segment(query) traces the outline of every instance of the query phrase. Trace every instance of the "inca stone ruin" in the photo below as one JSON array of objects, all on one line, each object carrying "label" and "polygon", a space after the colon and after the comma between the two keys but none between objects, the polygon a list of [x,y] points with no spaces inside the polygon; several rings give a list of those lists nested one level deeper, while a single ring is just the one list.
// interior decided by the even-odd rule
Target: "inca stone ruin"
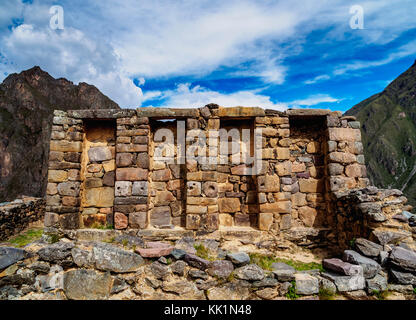
[{"label": "inca stone ruin", "polygon": [[[52,129],[45,220],[45,228],[61,230],[85,229],[109,225],[118,230],[132,231],[137,230],[143,234],[160,231],[167,235],[184,230],[197,234],[229,232],[258,232],[272,234],[304,246],[315,246],[344,249],[352,239],[361,237],[375,239],[389,235],[412,241],[409,225],[391,218],[406,209],[406,198],[397,190],[380,190],[368,184],[359,123],[352,117],[343,117],[341,112],[317,109],[299,109],[283,112],[245,107],[224,108],[217,105],[208,105],[198,109],[175,109],[147,108],[115,110],[56,111]],[[240,140],[234,141],[227,136],[225,154],[222,150],[219,136],[207,147],[209,132],[225,132],[230,135],[233,129]],[[233,158],[247,148],[255,160],[252,164]],[[168,152],[170,161],[160,161],[157,152],[166,157]],[[232,143],[240,144],[240,148],[233,154]],[[206,161],[191,156],[197,154],[204,156]],[[161,151],[157,148],[163,144],[168,145]],[[173,139],[170,144],[165,143],[167,138]]]}]

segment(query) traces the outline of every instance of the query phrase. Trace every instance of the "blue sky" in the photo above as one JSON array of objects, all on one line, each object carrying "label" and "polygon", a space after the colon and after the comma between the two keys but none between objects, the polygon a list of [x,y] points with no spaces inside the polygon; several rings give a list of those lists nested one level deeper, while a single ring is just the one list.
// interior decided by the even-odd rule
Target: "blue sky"
[{"label": "blue sky", "polygon": [[[199,107],[209,103],[217,103],[224,106],[257,106],[282,110],[288,108],[305,107],[324,108],[346,111],[357,103],[382,90],[395,78],[413,64],[416,58],[416,0],[385,0],[363,1],[334,0],[250,1],[156,1],[97,1],[79,0],[65,1],[9,0],[0,2],[0,81],[10,74],[38,65],[55,77],[64,77],[76,83],[84,81],[94,85],[123,107],[155,106],[166,107]],[[50,27],[50,20],[53,15],[49,10],[54,4],[63,7],[64,28],[55,30]],[[350,21],[354,14],[349,11],[354,4],[363,8],[364,29],[351,29]]]}]

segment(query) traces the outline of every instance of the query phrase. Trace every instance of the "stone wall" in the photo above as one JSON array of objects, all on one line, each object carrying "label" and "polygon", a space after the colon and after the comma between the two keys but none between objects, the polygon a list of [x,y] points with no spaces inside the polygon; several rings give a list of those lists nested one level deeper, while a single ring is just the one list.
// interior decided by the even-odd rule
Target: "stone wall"
[{"label": "stone wall", "polygon": [[[339,195],[368,187],[359,123],[352,117],[343,117],[341,112],[317,109],[299,109],[283,112],[244,107],[224,108],[217,105],[208,105],[198,109],[140,108],[136,110],[100,110],[56,111],[52,130],[45,224],[46,228],[71,229],[114,226],[117,230],[184,229],[196,232],[212,232],[219,229],[260,230],[305,246],[343,246],[361,233],[368,233],[366,219],[354,219],[351,210],[362,202],[359,198]],[[204,141],[210,141],[212,132],[222,132],[233,129],[242,137],[244,129],[250,131],[250,140],[239,142],[240,150],[250,149],[253,157],[260,151],[259,170],[255,175],[251,174],[252,165],[241,161],[230,161],[242,151],[232,151],[233,140],[228,141],[228,154],[223,154],[211,147],[204,149]],[[169,164],[155,159],[155,153],[167,138],[155,137],[160,128],[171,129],[173,140],[164,153],[173,152],[173,160]],[[210,160],[215,159],[216,163],[204,163],[191,156],[198,150]],[[399,204],[394,210],[398,212],[404,206]],[[381,205],[379,211],[387,210]],[[387,224],[392,218],[387,215]],[[254,146],[259,142],[258,151]]]},{"label": "stone wall", "polygon": [[23,197],[23,198],[15,200],[11,202],[0,203],[0,240],[5,240],[27,228],[31,223],[36,222],[44,218],[45,200],[41,198]]}]

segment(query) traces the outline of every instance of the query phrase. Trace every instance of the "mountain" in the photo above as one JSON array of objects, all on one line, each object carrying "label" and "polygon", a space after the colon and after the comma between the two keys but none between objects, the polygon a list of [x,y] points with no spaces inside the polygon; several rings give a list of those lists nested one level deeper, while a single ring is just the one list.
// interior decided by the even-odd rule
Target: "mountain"
[{"label": "mountain", "polygon": [[36,66],[18,74],[10,74],[0,85],[0,201],[9,201],[20,195],[43,196],[46,189],[48,153],[52,119],[54,109],[64,110],[73,109],[118,109],[119,107],[116,103],[104,95],[95,87],[86,83],[80,83],[76,85],[64,78],[56,79]]},{"label": "mountain", "polygon": [[344,114],[356,116],[362,126],[361,131],[369,178],[376,186],[396,188],[402,190],[409,200],[410,205],[416,206],[416,60],[413,65],[385,88],[382,92],[374,95],[358,104]]}]

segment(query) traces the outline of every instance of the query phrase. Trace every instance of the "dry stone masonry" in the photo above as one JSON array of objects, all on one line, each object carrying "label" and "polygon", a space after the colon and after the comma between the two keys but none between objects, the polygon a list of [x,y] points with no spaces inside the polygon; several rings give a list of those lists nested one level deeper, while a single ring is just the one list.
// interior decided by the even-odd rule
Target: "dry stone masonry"
[{"label": "dry stone masonry", "polygon": [[0,241],[5,240],[18,233],[30,226],[30,224],[41,220],[44,218],[45,206],[45,201],[43,198],[23,197],[21,199],[17,199],[11,202],[0,203]]},{"label": "dry stone masonry", "polygon": [[[193,234],[218,232],[230,230],[246,232],[259,231],[283,238],[299,245],[312,248],[317,246],[344,249],[356,238],[365,237],[381,243],[393,237],[411,243],[416,233],[407,213],[411,209],[399,190],[380,190],[368,184],[359,124],[354,117],[343,117],[341,112],[317,109],[297,109],[284,112],[244,107],[225,108],[211,104],[198,109],[176,109],[148,108],[113,110],[93,110],[55,111],[52,129],[45,220],[47,232],[61,232],[66,230],[110,227],[127,232],[157,232],[161,230],[187,230]],[[221,153],[221,139],[210,140],[212,132],[237,133],[240,138],[238,150],[233,149],[234,142],[229,136],[225,144],[227,154]],[[171,161],[160,161],[158,152],[171,134],[173,140],[170,147],[163,151],[161,156],[171,155]],[[248,150],[248,155],[259,160],[253,167],[241,157],[235,161],[241,150]],[[198,152],[203,154],[207,162],[194,157]],[[250,132],[248,139],[244,132]]]}]

